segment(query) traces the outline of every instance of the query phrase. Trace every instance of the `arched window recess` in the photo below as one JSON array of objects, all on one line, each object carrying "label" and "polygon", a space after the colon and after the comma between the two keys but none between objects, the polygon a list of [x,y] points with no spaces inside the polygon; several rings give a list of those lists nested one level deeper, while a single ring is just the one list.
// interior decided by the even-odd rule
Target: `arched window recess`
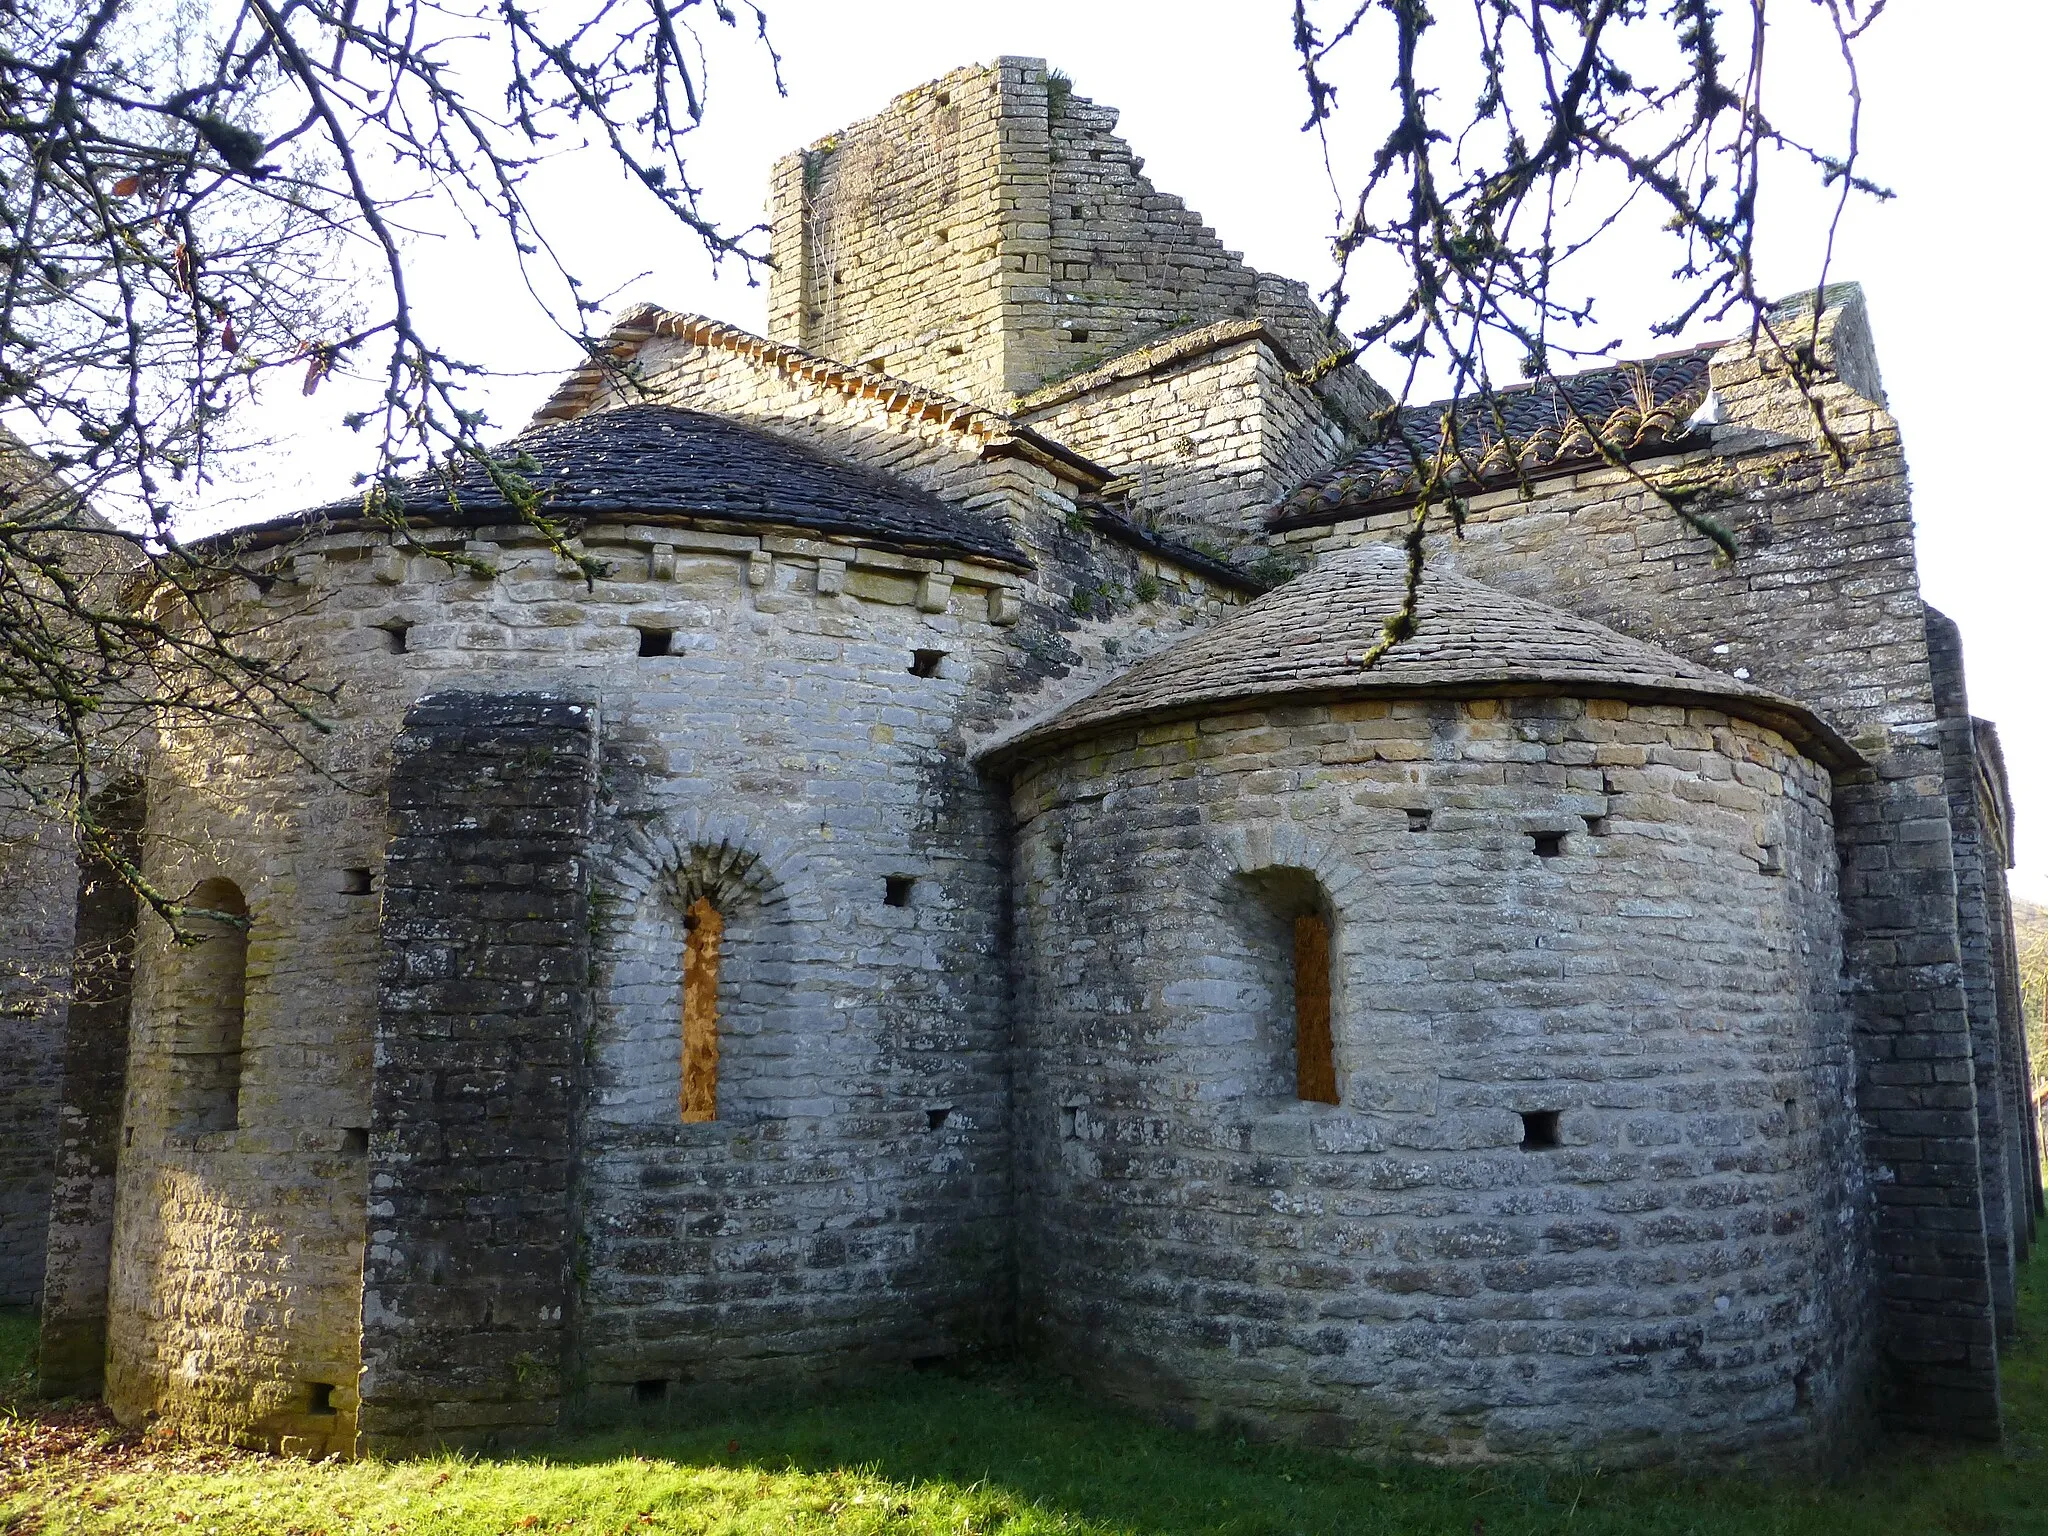
[{"label": "arched window recess", "polygon": [[170,1051],[171,1097],[177,1108],[177,1128],[186,1134],[235,1130],[241,1120],[249,927],[249,909],[241,889],[231,880],[216,878],[200,882],[184,899],[174,970]]},{"label": "arched window recess", "polygon": [[1337,1104],[1340,1100],[1333,1033],[1332,928],[1329,903],[1316,878],[1305,870],[1275,867],[1252,876],[1250,882],[1265,903],[1275,939],[1282,949],[1290,984],[1294,1094],[1299,1101]]}]

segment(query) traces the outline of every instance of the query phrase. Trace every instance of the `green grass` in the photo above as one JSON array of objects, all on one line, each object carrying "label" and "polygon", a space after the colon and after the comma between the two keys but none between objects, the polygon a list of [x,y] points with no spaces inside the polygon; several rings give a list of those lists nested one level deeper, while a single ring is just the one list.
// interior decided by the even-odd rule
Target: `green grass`
[{"label": "green grass", "polygon": [[0,1307],[0,1409],[14,1399],[26,1395],[32,1374],[36,1342],[36,1313],[30,1308]]},{"label": "green grass", "polygon": [[[864,1393],[696,1425],[613,1431],[560,1442],[542,1457],[307,1465],[257,1456],[93,1448],[94,1444],[27,1458],[0,1432],[0,1533],[117,1532],[220,1536],[478,1536],[525,1532],[833,1533],[1180,1536],[1184,1533],[1385,1536],[2009,1536],[2048,1530],[2048,1256],[2036,1257],[2025,1280],[2022,1338],[2004,1362],[2009,1438],[2004,1449],[1960,1452],[1887,1445],[1858,1477],[1835,1485],[1505,1469],[1466,1471],[1372,1465],[1161,1428],[1037,1375],[994,1372],[964,1379],[909,1375]],[[0,1314],[0,1374],[25,1353],[23,1328]]]}]

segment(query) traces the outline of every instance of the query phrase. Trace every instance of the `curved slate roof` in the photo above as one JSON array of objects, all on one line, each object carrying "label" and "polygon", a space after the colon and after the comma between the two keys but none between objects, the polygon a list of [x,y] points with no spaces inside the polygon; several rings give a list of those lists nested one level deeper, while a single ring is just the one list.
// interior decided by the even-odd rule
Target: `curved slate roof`
[{"label": "curved slate roof", "polygon": [[1398,545],[1374,544],[1333,553],[1307,572],[1208,629],[1132,667],[1100,688],[991,748],[990,758],[1032,753],[1121,724],[1213,714],[1251,703],[1305,703],[1370,695],[1478,697],[1531,693],[1706,704],[1777,729],[1823,765],[1842,769],[1861,762],[1852,749],[1804,706],[1736,678],[1702,667],[1577,615],[1513,595],[1444,570],[1440,560],[1424,567],[1414,635],[1391,648],[1369,671],[1360,664],[1402,599],[1406,556]]},{"label": "curved slate roof", "polygon": [[[1025,568],[1029,560],[1002,525],[889,475],[830,458],[773,434],[731,419],[659,404],[632,404],[529,427],[501,447],[500,457],[522,455],[532,463],[523,474],[543,495],[545,509],[553,515],[684,514],[744,524],[767,524],[870,539],[893,547],[961,554]],[[471,526],[517,515],[478,465],[463,463],[451,481],[441,474],[420,475],[406,482],[407,512],[437,522]],[[318,509],[328,516],[344,517],[358,505],[353,500]],[[460,510],[450,506],[451,488]]]},{"label": "curved slate roof", "polygon": [[1471,495],[1597,464],[1601,456],[1586,423],[1593,424],[1612,449],[1629,459],[1696,446],[1686,426],[1710,393],[1709,362],[1719,343],[1643,360],[1496,390],[1498,413],[1481,398],[1464,399],[1457,406],[1457,446],[1453,452],[1442,431],[1446,401],[1401,410],[1389,431],[1344,462],[1300,486],[1273,512],[1272,524],[1285,528],[1352,515],[1378,504],[1411,499],[1419,488],[1411,448],[1427,462],[1441,451],[1449,455],[1443,485],[1452,494]]}]

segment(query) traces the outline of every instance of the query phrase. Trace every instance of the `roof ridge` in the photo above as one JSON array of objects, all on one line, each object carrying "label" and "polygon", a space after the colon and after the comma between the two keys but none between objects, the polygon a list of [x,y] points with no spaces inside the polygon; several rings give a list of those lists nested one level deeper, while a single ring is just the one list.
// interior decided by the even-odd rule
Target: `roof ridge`
[{"label": "roof ridge", "polygon": [[613,366],[627,362],[651,339],[672,338],[737,355],[850,397],[878,401],[885,412],[934,423],[977,440],[984,455],[998,456],[1025,448],[1030,456],[1053,461],[1080,482],[1097,489],[1112,478],[1110,472],[1077,452],[1003,414],[891,375],[822,357],[788,343],[777,342],[716,319],[646,303],[622,313],[596,351],[567,376],[529,421],[529,426],[573,419],[586,411],[598,395]]},{"label": "roof ridge", "polygon": [[[1412,455],[1444,455],[1443,492],[1468,496],[1597,465],[1617,452],[1626,461],[1682,451],[1698,443],[1688,429],[1691,418],[1712,389],[1711,359],[1723,344],[1715,342],[1566,375],[1553,375],[1496,391],[1500,431],[1483,393],[1399,409],[1381,435],[1354,448],[1347,458],[1298,484],[1268,515],[1271,528],[1292,528],[1359,515],[1360,510],[1412,500],[1420,487]],[[1453,427],[1460,441],[1452,453],[1440,422],[1454,404]]]},{"label": "roof ridge", "polygon": [[[1634,358],[1621,358],[1568,373],[1547,372],[1540,376],[1491,387],[1494,396],[1525,393],[1546,385],[1565,385],[1629,367],[1639,367],[1691,357],[1710,357],[1728,344],[1728,340],[1717,340]],[[1456,397],[1445,397],[1415,405],[1403,407],[1403,411],[1427,411],[1451,404],[1454,398],[1460,403],[1483,400],[1488,392],[1482,390]]]}]

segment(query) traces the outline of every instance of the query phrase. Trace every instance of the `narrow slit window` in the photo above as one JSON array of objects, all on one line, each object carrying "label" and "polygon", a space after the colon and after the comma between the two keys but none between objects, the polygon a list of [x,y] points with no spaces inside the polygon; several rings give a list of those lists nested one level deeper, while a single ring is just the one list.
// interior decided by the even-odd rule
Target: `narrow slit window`
[{"label": "narrow slit window", "polygon": [[1336,1081],[1331,1017],[1330,934],[1327,920],[1317,912],[1297,916],[1294,926],[1294,962],[1296,1037],[1297,1091],[1300,1100],[1336,1104],[1339,1100]]},{"label": "narrow slit window", "polygon": [[681,1119],[687,1123],[714,1121],[717,1117],[717,1086],[720,1049],[718,1034],[718,985],[724,918],[710,900],[700,895],[691,902],[685,915],[685,949],[682,988],[683,1040]]}]

